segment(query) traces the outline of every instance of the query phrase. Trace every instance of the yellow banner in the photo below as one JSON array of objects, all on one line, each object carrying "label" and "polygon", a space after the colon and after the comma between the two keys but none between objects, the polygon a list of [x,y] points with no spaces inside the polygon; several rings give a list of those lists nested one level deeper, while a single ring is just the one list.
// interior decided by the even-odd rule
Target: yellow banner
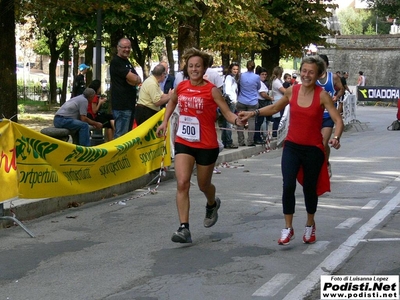
[{"label": "yellow banner", "polygon": [[169,166],[171,161],[169,135],[165,138],[157,138],[155,133],[157,128],[162,121],[165,110],[162,110],[143,124],[119,138],[94,147],[85,147],[57,140],[8,120],[0,121],[0,177],[1,183],[0,202],[16,197],[23,198],[42,198],[64,196],[91,192],[135,179],[148,173],[163,166]]}]

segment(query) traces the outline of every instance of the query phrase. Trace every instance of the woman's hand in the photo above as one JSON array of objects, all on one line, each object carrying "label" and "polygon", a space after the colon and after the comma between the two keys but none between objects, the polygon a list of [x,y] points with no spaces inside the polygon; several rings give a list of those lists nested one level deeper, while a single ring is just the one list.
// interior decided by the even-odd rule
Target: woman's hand
[{"label": "woman's hand", "polygon": [[243,124],[245,124],[248,119],[254,116],[254,111],[240,111],[238,114],[238,121],[239,121]]},{"label": "woman's hand", "polygon": [[157,137],[161,138],[162,137],[166,136],[167,132],[167,123],[164,122],[157,128],[156,133]]},{"label": "woman's hand", "polygon": [[99,100],[99,104],[101,105],[107,101],[107,98],[105,97],[100,97]]},{"label": "woman's hand", "polygon": [[99,122],[94,122],[93,126],[97,129],[99,129],[103,128],[103,124]]},{"label": "woman's hand", "polygon": [[340,140],[338,137],[333,137],[335,138],[330,139],[328,143],[329,143],[330,146],[338,150],[341,147]]}]

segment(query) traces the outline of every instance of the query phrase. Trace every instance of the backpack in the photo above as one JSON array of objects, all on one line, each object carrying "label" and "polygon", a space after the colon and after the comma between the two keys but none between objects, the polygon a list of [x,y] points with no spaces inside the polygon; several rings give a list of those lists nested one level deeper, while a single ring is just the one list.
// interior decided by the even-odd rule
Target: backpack
[{"label": "backpack", "polygon": [[387,130],[391,130],[392,131],[396,130],[400,130],[400,122],[397,120],[396,120],[392,122],[392,124],[387,127]]}]

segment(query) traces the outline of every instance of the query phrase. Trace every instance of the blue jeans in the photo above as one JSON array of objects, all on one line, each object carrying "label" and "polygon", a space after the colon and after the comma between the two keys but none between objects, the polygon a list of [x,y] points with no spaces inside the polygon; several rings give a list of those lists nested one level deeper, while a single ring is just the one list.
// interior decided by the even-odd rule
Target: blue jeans
[{"label": "blue jeans", "polygon": [[277,137],[277,133],[281,119],[284,112],[284,110],[281,110],[280,112],[280,116],[278,117],[273,117],[273,131],[272,135],[273,137]]},{"label": "blue jeans", "polygon": [[89,124],[85,122],[76,119],[63,117],[59,116],[55,116],[53,123],[56,128],[65,128],[74,131],[78,131],[79,139],[78,144],[82,146],[86,146],[86,147],[90,146],[90,137]]},{"label": "blue jeans", "polygon": [[123,135],[132,129],[131,125],[132,111],[130,110],[112,110],[115,122],[115,129],[114,138],[117,138]]},{"label": "blue jeans", "polygon": [[268,131],[268,126],[271,119],[271,117],[269,116],[258,116],[256,119],[255,127],[254,142],[258,142],[264,139],[262,138],[261,133],[261,128],[264,121],[265,119],[266,125],[266,131]]}]

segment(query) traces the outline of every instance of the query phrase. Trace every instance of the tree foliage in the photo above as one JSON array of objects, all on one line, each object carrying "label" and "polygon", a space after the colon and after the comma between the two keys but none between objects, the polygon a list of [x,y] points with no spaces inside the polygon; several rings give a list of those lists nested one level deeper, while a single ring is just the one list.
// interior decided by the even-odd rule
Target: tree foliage
[{"label": "tree foliage", "polygon": [[[184,50],[193,46],[221,53],[225,64],[229,63],[229,57],[253,57],[255,53],[262,53],[263,65],[270,70],[279,63],[280,57],[301,56],[303,48],[311,43],[323,45],[325,41],[324,37],[330,33],[324,25],[334,5],[318,0],[160,0],[155,2],[148,0],[104,0],[100,1],[88,0],[83,2],[79,0],[35,0],[33,1],[22,1],[17,13],[18,19],[23,23],[23,16],[29,15],[35,18],[37,27],[40,31],[39,38],[45,41],[51,55],[50,74],[50,86],[52,103],[55,99],[55,70],[58,59],[62,56],[65,62],[70,54],[67,48],[72,44],[76,50],[80,39],[86,40],[90,45],[96,37],[96,11],[101,8],[103,19],[103,36],[102,45],[106,47],[106,53],[115,54],[117,41],[123,37],[130,38],[133,48],[132,57],[143,69],[145,76],[149,73],[151,57],[160,57],[160,39],[165,40],[165,46],[168,50],[167,56],[172,64],[172,50],[178,48],[180,57]],[[43,53],[46,49],[38,41],[37,48]],[[77,65],[77,59],[73,60]]]},{"label": "tree foliage", "polygon": [[341,28],[341,34],[344,35],[362,35],[364,32],[363,24],[364,22],[368,17],[369,13],[364,10],[357,10],[353,8],[342,9],[338,14],[338,18],[340,22]]},{"label": "tree foliage", "polygon": [[376,15],[383,17],[398,18],[396,19],[400,18],[400,1],[398,0],[363,0],[366,1],[370,8],[372,8]]},{"label": "tree foliage", "polygon": [[338,5],[330,4],[325,4],[320,1],[288,0],[265,0],[263,5],[267,8],[269,13],[274,17],[273,27],[268,31],[263,32],[266,36],[264,40],[267,45],[265,48],[261,49],[262,53],[262,64],[268,71],[271,75],[273,67],[279,65],[280,58],[293,57],[302,57],[303,53],[303,49],[311,43],[319,45],[327,45],[325,38],[333,33],[326,27],[327,19],[332,16],[332,11]]}]

